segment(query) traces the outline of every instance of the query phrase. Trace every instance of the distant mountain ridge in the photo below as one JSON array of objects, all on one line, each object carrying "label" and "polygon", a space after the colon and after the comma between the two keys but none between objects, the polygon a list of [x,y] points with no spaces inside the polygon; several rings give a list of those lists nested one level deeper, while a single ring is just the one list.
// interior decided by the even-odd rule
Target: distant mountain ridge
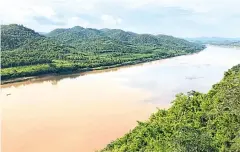
[{"label": "distant mountain ridge", "polygon": [[200,37],[198,38],[184,38],[187,40],[191,42],[203,44],[221,45],[224,46],[224,45],[227,46],[234,46],[234,42],[235,44],[235,46],[239,46],[239,44],[236,44],[240,42],[240,37],[238,38],[231,38],[215,37]]},{"label": "distant mountain ridge", "polygon": [[240,41],[236,42],[233,42],[232,45],[235,46],[240,46]]},{"label": "distant mountain ridge", "polygon": [[240,47],[240,41],[236,41],[234,42],[230,42],[220,43],[216,45],[222,46],[235,47]]}]

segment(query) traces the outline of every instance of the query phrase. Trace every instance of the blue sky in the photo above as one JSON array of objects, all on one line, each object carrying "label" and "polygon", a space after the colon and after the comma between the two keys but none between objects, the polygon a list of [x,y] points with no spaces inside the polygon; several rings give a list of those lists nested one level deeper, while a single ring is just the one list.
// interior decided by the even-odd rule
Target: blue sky
[{"label": "blue sky", "polygon": [[94,28],[118,28],[139,33],[166,34],[181,37],[200,37],[204,36],[211,37],[240,37],[240,0],[1,0],[0,13],[0,18],[2,23],[5,24],[15,23],[22,24],[39,32],[48,32],[56,28],[68,28],[79,25],[78,26]]}]

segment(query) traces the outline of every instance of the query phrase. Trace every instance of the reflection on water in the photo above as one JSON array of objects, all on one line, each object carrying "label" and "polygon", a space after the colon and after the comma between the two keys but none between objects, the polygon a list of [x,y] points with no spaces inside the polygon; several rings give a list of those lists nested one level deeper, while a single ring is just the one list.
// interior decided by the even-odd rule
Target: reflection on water
[{"label": "reflection on water", "polygon": [[79,73],[69,74],[58,75],[54,75],[40,76],[36,78],[31,79],[21,82],[12,83],[1,85],[1,88],[8,88],[13,86],[14,87],[18,87],[24,85],[26,85],[34,83],[41,83],[45,81],[51,81],[53,85],[57,85],[58,81],[62,81],[60,80],[68,78],[69,79],[74,79],[80,76],[84,76],[92,74],[97,74],[115,72],[119,70],[121,70],[129,68],[136,66],[142,67],[148,64],[154,64],[154,62],[149,62],[151,63],[143,63],[135,65],[128,65],[123,67],[119,67],[107,69],[101,70],[92,71]]},{"label": "reflection on water", "polygon": [[97,150],[103,147],[112,140],[123,135],[136,125],[136,120],[146,120],[152,112],[156,111],[156,107],[163,108],[169,107],[170,103],[177,93],[193,90],[204,92],[210,89],[211,85],[219,81],[223,77],[223,72],[236,64],[240,63],[240,50],[235,49],[212,47],[208,47],[207,49],[197,54],[172,58],[138,65],[121,68],[116,68],[107,70],[70,75],[54,76],[49,76],[18,83],[2,85],[1,93],[2,109],[2,147],[4,152],[51,152],[55,151],[60,152],[64,152],[68,151],[75,152],[83,151],[85,152]]}]

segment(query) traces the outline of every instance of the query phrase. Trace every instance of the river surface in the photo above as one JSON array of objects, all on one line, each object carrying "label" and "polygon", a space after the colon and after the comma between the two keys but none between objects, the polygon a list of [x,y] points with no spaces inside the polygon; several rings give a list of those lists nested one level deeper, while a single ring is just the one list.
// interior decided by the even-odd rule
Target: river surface
[{"label": "river surface", "polygon": [[211,87],[211,85],[221,80],[225,71],[240,62],[240,49],[224,48],[209,46],[206,49],[196,54],[171,58],[133,66],[88,73],[59,76],[50,76],[22,82],[3,85],[1,87],[1,106],[2,152],[91,152],[105,147],[107,143],[123,135],[136,126],[136,120],[144,121],[154,112],[159,108],[167,108],[171,106],[171,102],[177,93],[195,90],[202,92],[207,92]]}]

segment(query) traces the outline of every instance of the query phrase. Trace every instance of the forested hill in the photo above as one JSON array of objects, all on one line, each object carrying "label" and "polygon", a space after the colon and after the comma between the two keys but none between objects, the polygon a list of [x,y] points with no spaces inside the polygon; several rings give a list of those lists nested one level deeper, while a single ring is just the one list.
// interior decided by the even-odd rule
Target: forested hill
[{"label": "forested hill", "polygon": [[102,152],[127,152],[125,151],[134,152],[136,151],[141,152],[214,152],[240,152],[240,74],[240,64],[225,72],[224,77],[220,83],[215,84],[207,94],[203,94],[198,92],[192,91],[185,95],[180,93],[173,102],[173,106],[167,110],[159,110],[155,113],[145,122],[139,122],[136,128],[131,131],[124,136],[109,144]]},{"label": "forested hill", "polygon": [[99,30],[90,28],[84,28],[79,26],[75,26],[75,27],[67,29],[55,29],[46,36],[55,38],[64,43],[65,42],[70,43],[70,44],[75,46],[76,44],[78,47],[80,42],[84,43],[83,46],[87,40],[87,42],[94,40],[109,41],[114,41],[114,43],[122,43],[134,45],[137,47],[141,46],[142,47],[152,47],[159,48],[167,50],[171,49],[176,50],[176,49],[181,50],[189,51],[201,48],[202,46],[187,41],[183,39],[172,37],[174,36],[160,35],[156,35],[158,36],[147,34],[139,34],[131,32],[127,32],[119,29],[103,29]]},{"label": "forested hill", "polygon": [[16,49],[17,48],[21,46],[25,43],[26,43],[30,40],[39,38],[43,37],[38,33],[21,25],[13,24],[9,25],[2,25],[1,28],[1,51],[10,50]]},{"label": "forested hill", "polygon": [[7,80],[13,78],[42,75],[40,74],[61,73],[69,73],[79,71],[85,71],[101,69],[144,62],[192,53],[200,51],[205,48],[205,46],[170,36],[162,35],[155,36],[147,34],[139,34],[118,30],[104,29],[100,30],[88,28],[83,28],[79,26],[67,29],[56,29],[44,36],[24,26],[15,24],[1,25],[2,44],[1,48],[2,52],[1,57],[1,76],[2,80]]}]

